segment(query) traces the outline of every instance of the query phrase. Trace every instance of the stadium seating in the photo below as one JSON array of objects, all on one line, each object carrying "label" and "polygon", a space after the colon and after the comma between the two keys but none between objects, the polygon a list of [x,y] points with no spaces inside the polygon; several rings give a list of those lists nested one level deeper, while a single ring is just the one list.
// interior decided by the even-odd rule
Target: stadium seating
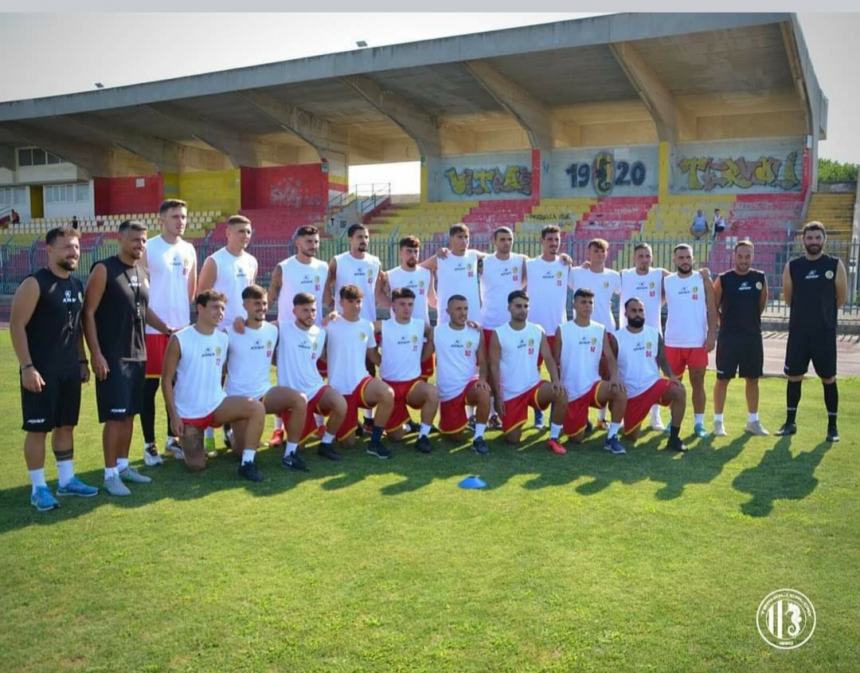
[{"label": "stadium seating", "polygon": [[657,196],[649,197],[609,197],[601,198],[588,209],[581,217],[577,223],[575,234],[577,238],[586,238],[599,237],[611,241],[619,241],[626,240],[641,232],[643,224],[646,220],[650,210],[657,201]]},{"label": "stadium seating", "polygon": [[597,199],[587,198],[572,198],[568,199],[542,199],[540,203],[532,208],[531,212],[525,216],[518,228],[520,232],[539,232],[545,225],[554,224],[560,227],[563,232],[571,232],[575,230],[576,224],[586,212],[590,211],[597,202]]},{"label": "stadium seating", "polygon": [[535,205],[535,201],[519,199],[481,201],[463,217],[462,222],[468,225],[471,231],[476,234],[487,234],[501,226],[514,227],[525,219]]},{"label": "stadium seating", "polygon": [[470,209],[477,207],[478,202],[435,202],[392,205],[378,214],[369,221],[368,225],[374,234],[382,236],[413,234],[424,240],[429,240],[437,234],[444,236],[452,224],[463,221]]},{"label": "stadium seating", "polygon": [[817,192],[812,194],[806,221],[818,220],[824,224],[828,233],[828,238],[832,240],[851,241],[855,201],[855,193],[831,193]]}]

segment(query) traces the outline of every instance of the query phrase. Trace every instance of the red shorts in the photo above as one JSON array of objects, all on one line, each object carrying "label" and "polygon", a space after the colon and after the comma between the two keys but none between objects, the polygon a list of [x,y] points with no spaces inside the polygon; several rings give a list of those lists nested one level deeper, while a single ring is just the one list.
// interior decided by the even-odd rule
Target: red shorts
[{"label": "red shorts", "polygon": [[488,353],[489,351],[492,336],[495,331],[494,329],[482,329],[483,336],[484,340],[484,345]]},{"label": "red shorts", "polygon": [[160,378],[162,373],[164,356],[169,342],[170,335],[158,333],[159,334],[145,334],[145,343],[147,355],[145,374],[147,378]]},{"label": "red shorts", "polygon": [[417,383],[422,382],[421,378],[411,380],[398,382],[386,381],[384,382],[391,387],[394,392],[394,406],[391,414],[385,426],[385,430],[389,432],[400,428],[404,423],[410,419],[408,410],[407,397]]},{"label": "red shorts", "polygon": [[[330,386],[324,384],[315,395],[307,404],[307,411],[304,424],[299,441],[299,443],[304,443],[316,430],[316,420],[313,414],[318,413],[318,405],[320,400]],[[281,413],[281,418],[286,428],[291,415],[291,410],[287,410]]]},{"label": "red shorts", "polygon": [[[546,335],[546,339],[547,339],[550,351],[552,353],[555,341],[555,334],[551,335]],[[539,354],[537,364],[539,370],[543,364],[543,359],[542,355],[539,350]]]},{"label": "red shorts", "polygon": [[433,353],[427,360],[423,360],[421,364],[421,379],[426,381],[430,379],[433,375],[435,370],[435,356]]},{"label": "red shorts", "polygon": [[589,408],[601,408],[597,401],[597,395],[599,387],[604,381],[600,380],[595,382],[585,394],[574,400],[568,402],[563,426],[563,430],[566,435],[575,436],[584,430],[587,424]]},{"label": "red shorts", "polygon": [[441,434],[455,434],[461,432],[467,427],[468,421],[465,408],[467,395],[479,379],[475,378],[468,382],[461,393],[455,397],[449,400],[440,403],[440,417],[438,429]]},{"label": "red shorts", "polygon": [[181,419],[183,424],[201,429],[221,427],[221,424],[214,423],[214,411],[203,418],[188,419],[184,418]]},{"label": "red shorts", "polygon": [[667,361],[676,376],[681,377],[684,373],[686,367],[695,368],[706,368],[708,364],[708,351],[703,347],[687,348],[667,346],[665,348],[665,353]]},{"label": "red shorts", "polygon": [[338,431],[336,437],[337,441],[342,441],[355,432],[358,426],[358,411],[359,407],[367,407],[363,397],[365,388],[374,378],[370,376],[365,376],[359,383],[353,391],[349,394],[344,396],[347,402],[347,412],[344,421]]},{"label": "red shorts", "polygon": [[669,403],[663,400],[664,395],[671,385],[671,381],[665,378],[661,378],[650,387],[638,395],[628,399],[624,417],[624,434],[627,435],[633,433],[647,416],[651,407],[655,404],[660,404],[667,407]]},{"label": "red shorts", "polygon": [[316,365],[319,373],[323,378],[327,378],[328,372],[327,365],[327,361],[322,359],[317,359]]},{"label": "red shorts", "polygon": [[536,409],[546,409],[546,406],[541,407],[538,402],[538,390],[545,381],[541,381],[530,389],[511,399],[504,402],[505,409],[505,413],[502,417],[502,432],[505,434],[520,427],[525,424],[527,418],[528,406]]}]

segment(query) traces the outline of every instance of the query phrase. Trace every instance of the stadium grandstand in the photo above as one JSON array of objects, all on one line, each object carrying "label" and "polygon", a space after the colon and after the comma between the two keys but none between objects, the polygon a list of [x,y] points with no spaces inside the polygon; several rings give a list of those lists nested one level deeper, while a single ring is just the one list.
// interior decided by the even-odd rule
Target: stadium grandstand
[{"label": "stadium grandstand", "polygon": [[[4,222],[2,282],[7,292],[40,261],[40,239],[48,228],[75,218],[83,234],[83,248],[97,256],[121,220],[134,217],[155,227],[160,200],[175,197],[189,202],[189,236],[202,258],[222,242],[225,217],[238,211],[252,219],[256,234],[252,248],[265,274],[288,253],[291,234],[304,223],[320,224],[335,248],[347,225],[358,220],[370,225],[378,244],[408,233],[439,245],[452,222],[467,222],[478,241],[500,224],[514,227],[523,241],[547,223],[561,224],[569,250],[597,235],[612,242],[616,267],[629,261],[630,240],[671,241],[687,239],[694,214],[702,209],[710,222],[719,207],[729,227],[718,238],[697,241],[697,258],[717,271],[726,268],[733,240],[748,236],[760,244],[757,262],[778,287],[781,265],[793,251],[794,234],[807,216],[820,216],[847,245],[857,240],[854,194],[816,194],[818,141],[826,137],[827,99],[821,90],[794,14],[684,14],[619,14],[325,55],[162,81],[0,104],[0,218]],[[380,187],[369,193],[349,193],[349,166],[420,161],[420,193],[407,199]]]}]

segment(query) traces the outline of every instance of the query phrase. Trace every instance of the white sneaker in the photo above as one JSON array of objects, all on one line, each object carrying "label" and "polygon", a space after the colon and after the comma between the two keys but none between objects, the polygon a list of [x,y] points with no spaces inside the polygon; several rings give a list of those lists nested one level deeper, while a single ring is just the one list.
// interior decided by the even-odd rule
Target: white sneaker
[{"label": "white sneaker", "polygon": [[723,421],[714,421],[713,432],[714,436],[718,436],[720,437],[727,436],[727,433],[725,429]]},{"label": "white sneaker", "polygon": [[165,452],[170,454],[175,460],[184,461],[185,459],[184,453],[178,440],[174,437],[169,437],[165,447]]},{"label": "white sneaker", "polygon": [[116,496],[127,496],[131,495],[131,492],[122,481],[119,476],[104,479],[104,489],[110,494]]},{"label": "white sneaker", "polygon": [[163,457],[159,454],[157,446],[155,443],[147,443],[144,448],[144,452],[143,456],[145,465],[149,467],[161,465],[163,464]]},{"label": "white sneaker", "polygon": [[129,467],[119,472],[120,479],[125,482],[134,483],[149,483],[153,480],[151,478],[140,473],[130,466]]},{"label": "white sneaker", "polygon": [[651,430],[660,432],[665,431],[666,427],[659,416],[655,417],[652,417],[650,425]]},{"label": "white sneaker", "polygon": [[759,436],[765,436],[770,435],[769,431],[762,426],[760,421],[749,421],[745,427],[745,431],[751,434]]}]

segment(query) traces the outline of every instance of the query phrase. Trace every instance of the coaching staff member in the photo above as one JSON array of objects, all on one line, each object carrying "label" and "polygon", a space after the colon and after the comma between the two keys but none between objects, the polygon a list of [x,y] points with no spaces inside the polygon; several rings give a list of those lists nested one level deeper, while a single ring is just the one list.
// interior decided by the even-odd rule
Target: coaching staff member
[{"label": "coaching staff member", "polygon": [[828,415],[827,441],[833,442],[840,441],[837,426],[838,393],[836,381],[836,335],[837,309],[844,304],[847,296],[847,273],[841,260],[823,253],[827,233],[820,222],[814,221],[806,224],[801,231],[805,254],[787,262],[783,272],[784,299],[790,307],[789,331],[784,370],[788,378],[786,396],[787,413],[785,422],[777,432],[778,436],[796,434],[796,414],[801,395],[802,380],[811,359],[816,372],[823,384],[824,400]]},{"label": "coaching staff member", "polygon": [[79,417],[81,382],[88,380],[87,360],[84,356],[80,320],[83,291],[82,282],[71,275],[80,260],[79,233],[71,228],[53,228],[46,234],[48,265],[23,280],[16,292],[11,307],[10,330],[13,347],[19,362],[23,419],[23,428],[25,432],[24,453],[32,486],[31,503],[39,512],[60,506],[45,481],[44,468],[46,435],[53,431],[52,444],[59,474],[58,495],[95,496],[99,489],[85,484],[75,477],[73,465],[73,431]]},{"label": "coaching staff member", "polygon": [[119,225],[119,253],[93,265],[87,286],[84,304],[84,331],[91,355],[93,372],[96,377],[96,393],[99,422],[103,423],[103,446],[105,462],[104,488],[112,495],[127,496],[130,492],[123,482],[146,483],[152,480],[130,467],[128,459],[134,418],[141,410],[145,377],[146,351],[144,331],[146,322],[163,333],[168,333],[168,329],[149,307],[149,293],[145,272],[139,263],[144,253],[147,235],[145,226],[139,222],[127,220]]}]

